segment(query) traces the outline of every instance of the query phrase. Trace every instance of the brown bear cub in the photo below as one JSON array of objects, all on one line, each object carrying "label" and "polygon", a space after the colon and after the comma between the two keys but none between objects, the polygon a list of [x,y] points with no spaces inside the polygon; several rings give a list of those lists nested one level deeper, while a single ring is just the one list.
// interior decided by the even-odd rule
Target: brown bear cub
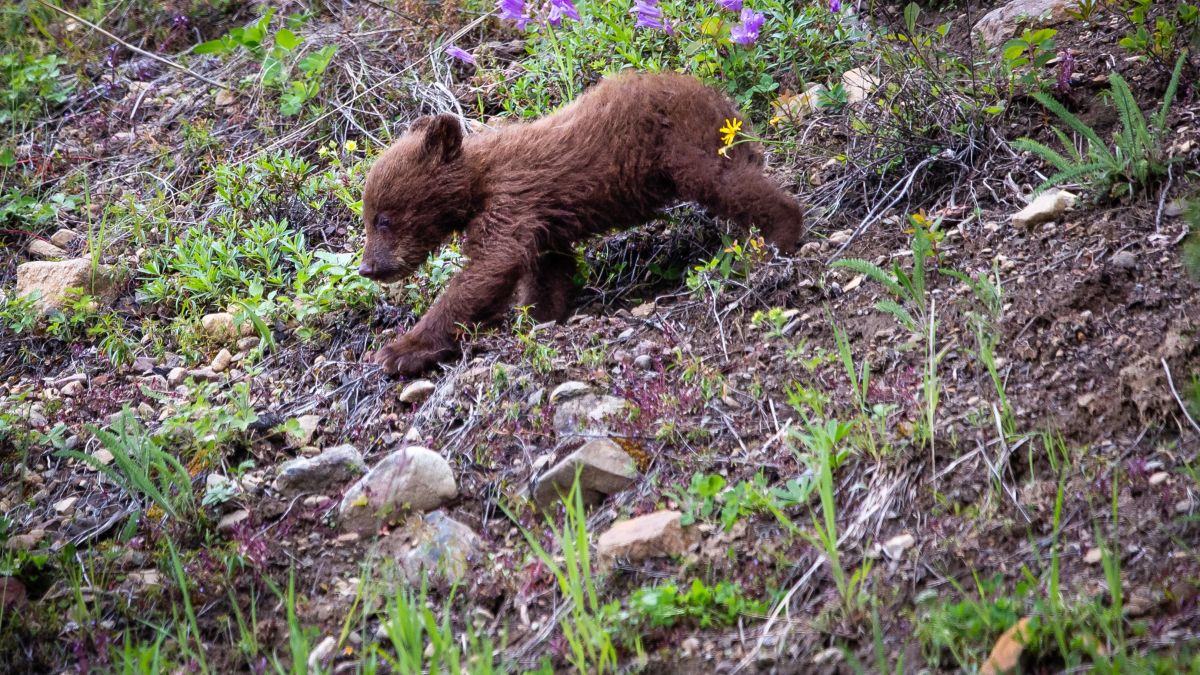
[{"label": "brown bear cub", "polygon": [[763,152],[757,143],[739,143],[722,154],[721,128],[727,119],[743,120],[733,103],[692,77],[676,74],[627,74],[603,81],[569,105],[546,118],[464,138],[459,119],[447,114],[421,118],[374,163],[367,177],[363,205],[366,240],[360,275],[386,283],[407,276],[454,232],[465,232],[464,252],[471,260],[414,328],[378,351],[373,358],[388,372],[415,375],[456,353],[462,327],[501,316],[513,304],[528,305],[539,322],[566,317],[575,264],[573,245],[586,237],[646,223],[661,209],[678,202],[694,202],[746,229],[755,226],[782,252],[792,252],[802,233],[802,211],[798,203],[763,175]]}]

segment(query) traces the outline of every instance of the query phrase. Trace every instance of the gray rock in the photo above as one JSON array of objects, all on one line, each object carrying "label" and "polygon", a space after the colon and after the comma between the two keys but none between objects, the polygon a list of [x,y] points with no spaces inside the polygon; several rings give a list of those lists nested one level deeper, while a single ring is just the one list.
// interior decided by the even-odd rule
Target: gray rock
[{"label": "gray rock", "polygon": [[321,417],[317,415],[303,415],[297,418],[297,429],[286,433],[287,441],[292,445],[297,447],[309,445],[316,433],[320,425]]},{"label": "gray rock", "polygon": [[416,405],[422,403],[432,395],[436,388],[433,382],[425,379],[420,379],[408,383],[402,390],[398,398],[399,402],[412,404]]},{"label": "gray rock", "polygon": [[118,291],[118,275],[112,267],[105,265],[96,265],[94,270],[91,259],[81,258],[58,262],[40,261],[23,263],[17,267],[16,296],[37,295],[36,305],[43,311],[61,308],[67,299],[69,289],[81,289],[87,294],[94,297],[99,301],[108,302],[114,299]]},{"label": "gray rock", "polygon": [[583,395],[592,391],[592,386],[583,382],[575,381],[567,381],[557,386],[551,391],[549,399],[550,403],[553,404]]},{"label": "gray rock", "polygon": [[[1022,25],[1029,19],[1035,27],[1043,27],[1067,20],[1070,16],[1068,11],[1076,5],[1075,0],[1013,0],[993,10],[980,19],[974,26],[974,30],[988,47],[996,47],[1005,41],[1017,35]],[[1048,18],[1044,21],[1038,20],[1044,16]]]},{"label": "gray rock", "polygon": [[445,459],[432,450],[418,446],[410,446],[392,453],[381,461],[347,491],[339,507],[339,514],[342,525],[347,531],[369,534],[407,510],[419,512],[432,511],[442,506],[457,495],[457,488],[451,468]]},{"label": "gray rock", "polygon": [[401,526],[379,541],[379,551],[384,556],[397,562],[399,571],[408,584],[417,585],[429,574],[451,582],[462,581],[469,569],[469,562],[478,556],[482,548],[480,538],[470,527],[447,516],[444,511],[439,510],[426,514],[422,517],[412,516]]},{"label": "gray rock", "polygon": [[183,383],[183,382],[187,376],[187,369],[180,367],[175,367],[170,370],[167,377],[167,384],[171,387],[175,387]]},{"label": "gray rock", "polygon": [[611,424],[625,414],[629,404],[625,399],[607,395],[587,394],[558,403],[554,415],[554,427],[561,437],[569,437],[573,435],[607,435],[611,429]]},{"label": "gray rock", "polygon": [[131,367],[133,371],[143,375],[152,373],[155,366],[155,361],[152,357],[146,356],[139,356],[134,361]]},{"label": "gray rock", "polygon": [[360,452],[352,445],[346,444],[330,448],[311,458],[299,458],[288,461],[281,465],[273,485],[275,491],[286,497],[293,496],[300,493],[322,493],[334,491],[355,478],[363,475],[367,469]]},{"label": "gray rock", "polygon": [[633,364],[637,368],[644,370],[650,370],[653,366],[653,361],[650,355],[644,354],[635,358]]},{"label": "gray rock", "polygon": [[577,472],[583,500],[587,504],[596,504],[606,496],[626,489],[635,483],[639,476],[635,461],[613,441],[606,438],[590,441],[546,471],[533,486],[533,500],[539,508],[548,509],[569,494]]},{"label": "gray rock", "polygon": [[1133,253],[1127,250],[1118,252],[1112,257],[1111,262],[1115,267],[1126,270],[1135,270],[1137,267],[1137,256]]},{"label": "gray rock", "polygon": [[61,248],[49,242],[38,239],[33,239],[28,246],[28,252],[30,257],[37,260],[58,260],[67,256],[67,252]]},{"label": "gray rock", "polygon": [[66,248],[79,239],[80,235],[74,231],[66,228],[61,228],[54,233],[50,238],[50,243],[60,248]]},{"label": "gray rock", "polygon": [[217,525],[217,530],[224,534],[229,534],[241,524],[250,518],[250,514],[248,510],[244,509],[238,509],[221,517]]},{"label": "gray rock", "polygon": [[238,326],[232,313],[224,312],[219,312],[205,315],[201,319],[202,328],[209,337],[219,341],[232,342],[241,337],[254,336],[254,325],[247,321]]}]

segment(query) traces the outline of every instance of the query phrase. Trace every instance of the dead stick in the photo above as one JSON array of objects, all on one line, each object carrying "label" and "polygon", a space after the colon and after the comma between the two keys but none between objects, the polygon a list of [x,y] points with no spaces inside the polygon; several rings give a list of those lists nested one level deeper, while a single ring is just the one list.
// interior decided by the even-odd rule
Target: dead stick
[{"label": "dead stick", "polygon": [[51,4],[45,0],[36,0],[39,4],[65,15],[74,20],[110,38],[130,50],[159,62],[173,69],[180,71],[208,84],[232,92],[237,92],[233,87],[211,79],[173,61],[142,49],[126,41],[110,32],[63,8]]},{"label": "dead stick", "polygon": [[1174,384],[1172,375],[1167,363],[1166,358],[1162,358],[1161,362],[1164,368],[1170,390],[1179,406],[1184,416],[1199,435],[1200,433],[1200,425],[1191,416],[1185,404],[1178,393]]}]

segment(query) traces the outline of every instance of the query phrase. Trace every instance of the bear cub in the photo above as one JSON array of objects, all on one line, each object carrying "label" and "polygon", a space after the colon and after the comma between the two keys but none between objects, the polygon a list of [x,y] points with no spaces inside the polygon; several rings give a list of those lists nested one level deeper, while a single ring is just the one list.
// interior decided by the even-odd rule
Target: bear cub
[{"label": "bear cub", "polygon": [[413,329],[380,349],[372,358],[391,374],[415,375],[456,353],[462,327],[500,317],[514,304],[528,305],[539,322],[566,318],[576,261],[572,246],[583,238],[648,222],[659,210],[678,202],[693,202],[745,229],[755,226],[783,253],[792,253],[803,231],[800,205],[763,174],[763,152],[758,143],[739,143],[720,155],[722,124],[743,118],[731,101],[690,76],[665,73],[623,75],[603,81],[559,111],[539,120],[464,137],[458,118],[450,115],[425,116],[412,123],[409,130],[376,160],[366,179],[363,205],[366,239],[360,275],[385,283],[408,276],[454,232],[465,232],[464,251],[470,261]]}]

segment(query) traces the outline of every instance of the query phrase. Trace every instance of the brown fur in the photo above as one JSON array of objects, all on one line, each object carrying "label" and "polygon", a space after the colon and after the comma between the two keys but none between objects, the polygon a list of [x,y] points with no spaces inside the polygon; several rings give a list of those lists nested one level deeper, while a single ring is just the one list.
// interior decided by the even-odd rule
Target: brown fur
[{"label": "brown fur", "polygon": [[457,351],[459,327],[494,318],[507,310],[515,292],[518,305],[532,305],[537,320],[562,319],[568,312],[574,263],[573,244],[589,236],[642,224],[663,208],[680,201],[694,202],[746,229],[754,225],[783,252],[792,252],[802,233],[802,211],[796,202],[763,175],[762,149],[755,143],[738,144],[720,157],[720,128],[726,119],[743,119],[731,102],[691,77],[675,74],[632,74],[606,80],[557,113],[529,124],[517,124],[464,138],[457,118],[447,115],[421,118],[375,162],[367,178],[363,207],[366,241],[361,274],[384,282],[407,276],[455,231],[465,232],[469,263],[412,330],[381,349],[374,357],[389,372],[417,374]]}]

